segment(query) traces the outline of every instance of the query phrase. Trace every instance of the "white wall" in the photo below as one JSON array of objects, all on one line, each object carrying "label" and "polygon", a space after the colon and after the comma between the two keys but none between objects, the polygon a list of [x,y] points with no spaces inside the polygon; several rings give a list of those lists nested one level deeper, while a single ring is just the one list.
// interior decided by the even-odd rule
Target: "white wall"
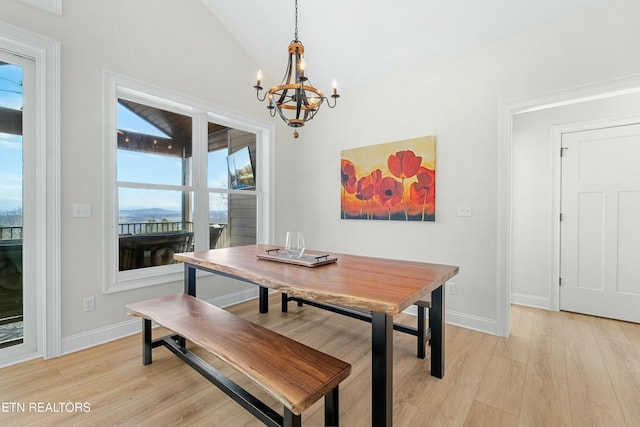
[{"label": "white wall", "polygon": [[[613,0],[605,5],[526,33],[451,57],[432,65],[411,69],[364,88],[343,88],[337,109],[322,111],[314,121],[304,128],[299,140],[290,142],[287,164],[291,165],[289,179],[279,180],[279,192],[286,192],[298,208],[297,226],[305,232],[307,246],[329,250],[455,264],[460,266],[460,273],[454,280],[457,284],[457,296],[447,296],[447,320],[491,332],[496,332],[498,275],[497,242],[497,209],[498,107],[501,102],[555,92],[640,74],[640,56],[634,54],[640,33],[636,18],[640,15],[640,2],[633,0]],[[340,182],[338,177],[340,151],[349,148],[400,140],[426,135],[437,135],[437,203],[435,223],[370,222],[339,219]],[[457,206],[464,203],[472,205],[474,215],[470,218],[457,217]],[[281,235],[289,226],[281,220],[276,228]]]},{"label": "white wall", "polygon": [[[262,117],[263,109],[253,98],[252,87],[257,66],[200,1],[152,0],[64,0],[63,16],[57,16],[14,0],[3,0],[0,19],[8,23],[61,41],[61,236],[61,275],[63,352],[87,344],[100,337],[109,338],[111,327],[133,319],[126,316],[124,305],[129,302],[163,294],[180,292],[181,283],[103,295],[103,147],[103,71],[108,70],[183,95],[246,114]],[[72,218],[72,203],[91,203],[93,214],[92,218]],[[232,287],[220,287],[215,290],[200,286],[203,296],[209,298],[236,290]],[[96,311],[84,313],[82,307],[82,298],[90,295],[95,296]]]},{"label": "white wall", "polygon": [[559,182],[552,180],[554,160],[561,153],[553,147],[552,134],[552,127],[561,125],[634,115],[640,115],[640,93],[632,94],[520,114],[514,117],[513,132],[513,170],[512,191],[513,195],[512,250],[512,271],[511,280],[512,302],[552,309],[558,293],[558,279],[553,267],[557,261],[553,246],[559,243],[552,240],[553,228],[559,219],[553,212],[553,197],[559,190]]},{"label": "white wall", "polygon": [[[574,17],[443,60],[433,65],[411,69],[367,87],[341,89],[343,95],[336,110],[325,109],[301,133],[300,139],[293,141],[290,129],[277,123],[275,191],[276,243],[282,243],[286,229],[297,228],[304,230],[309,248],[455,264],[460,266],[457,295],[448,297],[448,320],[494,333],[497,316],[497,211],[498,103],[640,74],[640,56],[634,54],[640,35],[640,3],[636,0],[611,0],[608,4]],[[2,0],[2,21],[60,40],[62,44],[62,177],[62,334],[67,341],[128,321],[123,308],[127,302],[180,290],[180,283],[103,296],[102,210],[103,190],[102,151],[102,74],[105,69],[256,117],[265,117],[264,106],[256,102],[250,89],[257,67],[199,0],[65,0],[61,18],[25,5],[17,0]],[[427,224],[347,221],[339,219],[339,158],[343,149],[422,136],[437,135],[438,192],[436,222]],[[91,203],[94,215],[89,219],[71,218],[72,203]],[[96,312],[82,312],[82,296],[96,295]],[[457,206],[462,203],[473,205],[472,218],[457,217]]]}]

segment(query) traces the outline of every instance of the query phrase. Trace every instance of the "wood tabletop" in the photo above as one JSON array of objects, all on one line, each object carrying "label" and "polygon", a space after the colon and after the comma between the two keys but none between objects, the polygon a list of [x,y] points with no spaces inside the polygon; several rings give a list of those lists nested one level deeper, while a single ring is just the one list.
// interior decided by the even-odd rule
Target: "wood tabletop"
[{"label": "wood tabletop", "polygon": [[457,274],[460,269],[456,266],[360,256],[329,252],[305,251],[305,253],[323,255],[328,253],[338,258],[336,263],[312,268],[257,259],[257,255],[279,246],[269,245],[251,245],[236,247],[174,254],[175,259],[188,264],[234,276],[283,293],[311,300],[336,304],[394,315],[399,313],[417,301],[428,297],[432,291]]}]

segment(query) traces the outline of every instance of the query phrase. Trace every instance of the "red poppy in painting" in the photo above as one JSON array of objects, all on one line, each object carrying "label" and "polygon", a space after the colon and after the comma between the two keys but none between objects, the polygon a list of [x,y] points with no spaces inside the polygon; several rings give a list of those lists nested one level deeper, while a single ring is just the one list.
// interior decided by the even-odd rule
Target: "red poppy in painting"
[{"label": "red poppy in painting", "polygon": [[435,182],[435,171],[431,169],[424,167],[420,167],[419,171],[417,172],[416,176],[418,183],[425,187],[432,187]]},{"label": "red poppy in painting", "polygon": [[418,171],[422,162],[422,156],[416,156],[414,152],[410,150],[405,150],[403,151],[399,151],[394,155],[389,155],[387,162],[388,167],[392,174],[401,179],[413,177]]},{"label": "red poppy in painting", "polygon": [[421,166],[420,169],[416,175],[417,181],[411,184],[410,189],[410,200],[417,204],[422,206],[422,220],[424,221],[426,210],[427,212],[427,204],[435,201],[435,171]]},{"label": "red poppy in painting", "polygon": [[368,175],[359,179],[357,183],[356,197],[360,200],[369,200],[373,197],[377,183],[381,181],[382,175],[381,169],[376,169]]},{"label": "red poppy in painting", "polygon": [[401,183],[391,177],[383,177],[379,183],[376,187],[376,196],[382,205],[387,206],[393,206],[397,204],[402,200],[402,196],[403,188]]},{"label": "red poppy in painting", "polygon": [[348,193],[353,194],[356,190],[356,170],[354,164],[350,161],[345,159],[341,159],[341,183],[344,188]]},{"label": "red poppy in painting", "polygon": [[412,183],[410,190],[410,199],[414,202],[421,205],[434,200],[435,196],[434,186],[435,182],[435,171],[424,167],[421,167],[416,176],[417,182]]},{"label": "red poppy in painting", "polygon": [[429,187],[425,187],[415,181],[410,187],[410,200],[417,204],[422,205],[429,202],[433,201],[435,197],[435,191]]}]

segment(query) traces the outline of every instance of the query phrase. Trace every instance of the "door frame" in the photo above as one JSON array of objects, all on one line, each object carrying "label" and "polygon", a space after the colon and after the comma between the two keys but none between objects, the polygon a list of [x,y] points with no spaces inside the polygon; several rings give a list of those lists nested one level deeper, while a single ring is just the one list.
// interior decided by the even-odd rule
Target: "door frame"
[{"label": "door frame", "polygon": [[[509,313],[511,289],[512,259],[512,210],[513,196],[512,192],[513,166],[512,152],[513,148],[513,127],[514,117],[520,114],[574,104],[640,92],[640,75],[623,79],[599,83],[588,86],[527,98],[503,102],[499,104],[498,121],[498,196],[497,279],[496,294],[497,309],[496,318],[496,335],[507,337],[510,331],[509,320]],[[559,219],[559,185],[555,186],[554,203],[558,204],[556,214]],[[560,179],[559,171],[560,157],[556,156],[558,164],[558,169],[554,166],[554,182]],[[559,246],[554,249],[554,257],[559,272]],[[559,299],[559,290],[555,289],[550,294],[558,304]],[[553,240],[559,244],[559,221],[558,230],[553,232],[558,236]]]},{"label": "door frame", "polygon": [[[552,153],[559,153],[561,149],[562,139],[565,134],[603,129],[635,124],[640,124],[640,115],[636,115],[623,116],[597,120],[593,120],[570,123],[562,125],[553,126],[551,130],[552,134]],[[559,221],[555,221],[552,232],[553,249],[552,254],[552,272],[557,281],[561,276],[561,258],[560,254],[561,246],[561,224],[559,220],[561,213],[562,199],[562,172],[561,157],[558,155],[553,157],[553,188],[552,215]],[[550,294],[551,309],[555,311],[560,311],[560,286],[554,286],[556,282],[551,284]]]},{"label": "door frame", "polygon": [[37,314],[37,330],[36,351],[32,353],[22,354],[0,360],[0,367],[39,357],[49,358],[61,355],[61,310],[60,267],[60,73],[60,42],[0,21],[0,46],[4,50],[15,54],[33,59],[35,63],[35,146],[33,152],[36,158],[34,200],[35,231],[34,235],[35,245],[34,258],[36,267],[34,273]]}]

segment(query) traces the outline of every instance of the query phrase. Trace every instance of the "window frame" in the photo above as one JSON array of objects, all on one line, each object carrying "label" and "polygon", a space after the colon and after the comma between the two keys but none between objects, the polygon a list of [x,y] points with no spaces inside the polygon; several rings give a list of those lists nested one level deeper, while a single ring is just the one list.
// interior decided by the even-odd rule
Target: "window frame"
[{"label": "window frame", "polygon": [[104,227],[105,275],[103,290],[105,294],[135,289],[183,280],[184,270],[182,263],[122,271],[118,270],[118,186],[116,165],[117,155],[117,101],[122,98],[192,117],[193,133],[193,156],[192,163],[193,173],[191,185],[175,186],[135,183],[136,188],[164,189],[192,191],[194,199],[194,229],[196,250],[208,248],[208,211],[210,190],[207,186],[207,123],[211,121],[232,128],[256,134],[258,174],[256,178],[257,184],[255,191],[225,189],[225,193],[255,194],[257,207],[257,228],[256,243],[268,243],[273,235],[273,178],[274,127],[272,123],[241,113],[235,112],[177,93],[163,89],[110,72],[104,71],[104,166],[105,173],[104,188]]}]

